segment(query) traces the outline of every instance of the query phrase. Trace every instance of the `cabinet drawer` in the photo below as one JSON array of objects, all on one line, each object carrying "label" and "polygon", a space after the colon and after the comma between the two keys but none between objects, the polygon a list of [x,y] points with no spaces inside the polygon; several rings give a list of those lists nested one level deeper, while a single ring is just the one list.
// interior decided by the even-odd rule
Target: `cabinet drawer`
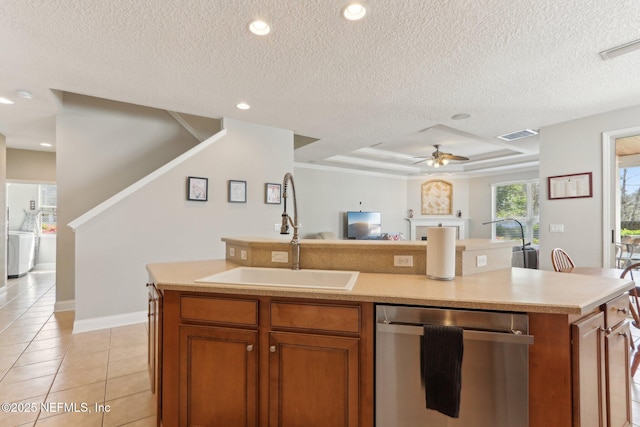
[{"label": "cabinet drawer", "polygon": [[182,320],[211,322],[216,323],[241,325],[246,326],[253,326],[257,327],[258,321],[258,300],[231,299],[199,296],[182,296],[180,300],[180,311]]},{"label": "cabinet drawer", "polygon": [[354,333],[360,333],[360,320],[361,312],[359,306],[350,306],[304,303],[272,302],[270,308],[270,323],[272,327],[290,328],[321,331],[330,331]]},{"label": "cabinet drawer", "polygon": [[626,293],[610,301],[605,304],[605,328],[611,328],[613,327],[622,321],[625,320],[629,312],[629,298],[628,293]]}]

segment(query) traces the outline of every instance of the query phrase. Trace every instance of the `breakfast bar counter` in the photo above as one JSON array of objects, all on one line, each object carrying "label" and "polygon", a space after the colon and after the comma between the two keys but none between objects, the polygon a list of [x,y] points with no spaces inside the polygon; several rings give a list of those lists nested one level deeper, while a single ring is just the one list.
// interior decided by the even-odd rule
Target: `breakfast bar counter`
[{"label": "breakfast bar counter", "polygon": [[200,278],[238,267],[233,262],[222,260],[201,261],[152,264],[147,267],[153,282],[162,290],[169,290],[244,295],[253,295],[401,304],[439,307],[539,313],[554,313],[580,316],[589,313],[612,298],[635,287],[634,281],[568,273],[558,273],[549,271],[515,268],[498,270],[466,276],[457,276],[451,281],[432,280],[423,275],[367,273],[360,273],[354,287],[349,291],[335,290],[204,283],[195,282]]}]

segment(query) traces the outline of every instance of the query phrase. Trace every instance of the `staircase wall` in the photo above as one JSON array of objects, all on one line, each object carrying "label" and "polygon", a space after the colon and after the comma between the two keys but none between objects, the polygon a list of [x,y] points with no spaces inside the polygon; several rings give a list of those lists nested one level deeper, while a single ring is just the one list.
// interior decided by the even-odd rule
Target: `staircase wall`
[{"label": "staircase wall", "polygon": [[[280,220],[282,205],[265,205],[265,182],[279,183],[287,171],[293,171],[293,132],[229,119],[223,119],[225,136],[214,136],[215,142],[203,149],[199,146],[183,154],[181,161],[105,210],[78,225],[75,232],[75,304],[76,316],[75,331],[84,331],[145,321],[147,305],[145,284],[147,280],[146,265],[155,262],[224,258],[224,245],[220,237],[239,235],[280,235],[274,231],[274,224]],[[208,178],[208,202],[188,201],[185,195],[188,176]],[[228,203],[227,198],[228,179],[247,181],[247,203]],[[190,151],[198,151],[191,157]]]},{"label": "staircase wall", "polygon": [[58,194],[58,221],[56,281],[56,310],[72,309],[75,296],[75,237],[72,230],[64,225],[199,143],[196,139],[165,111],[146,107],[64,92],[62,96],[62,109],[56,120],[56,179]]}]

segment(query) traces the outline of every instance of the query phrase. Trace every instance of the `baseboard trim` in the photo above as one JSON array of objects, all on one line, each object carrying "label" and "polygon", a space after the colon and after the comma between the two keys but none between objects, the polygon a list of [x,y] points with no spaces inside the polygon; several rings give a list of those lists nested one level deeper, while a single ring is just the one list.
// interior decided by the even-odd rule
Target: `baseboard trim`
[{"label": "baseboard trim", "polygon": [[75,309],[75,300],[66,300],[62,301],[56,301],[56,302],[54,306],[54,312],[74,311]]},{"label": "baseboard trim", "polygon": [[147,321],[147,311],[140,311],[138,312],[128,313],[124,314],[107,316],[81,320],[74,320],[73,333],[78,333],[104,329],[142,323]]}]

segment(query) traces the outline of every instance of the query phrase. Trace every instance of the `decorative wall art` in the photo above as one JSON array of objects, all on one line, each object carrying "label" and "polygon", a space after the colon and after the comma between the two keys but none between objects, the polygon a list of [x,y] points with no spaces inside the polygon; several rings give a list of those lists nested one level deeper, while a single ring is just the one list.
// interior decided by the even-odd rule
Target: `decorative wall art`
[{"label": "decorative wall art", "polygon": [[194,177],[188,177],[187,182],[187,200],[194,201],[208,201],[208,178]]},{"label": "decorative wall art", "polygon": [[441,180],[433,180],[422,183],[421,188],[421,211],[422,215],[452,215],[452,203],[453,185],[447,181]]},{"label": "decorative wall art", "polygon": [[228,201],[234,203],[246,203],[247,199],[246,198],[246,193],[247,185],[246,181],[229,180],[228,191]]},{"label": "decorative wall art", "polygon": [[548,199],[554,199],[581,198],[592,197],[592,175],[591,171],[586,173],[573,174],[567,175],[553,176],[548,178]]},{"label": "decorative wall art", "polygon": [[281,204],[281,184],[273,183],[265,183],[265,204]]}]

